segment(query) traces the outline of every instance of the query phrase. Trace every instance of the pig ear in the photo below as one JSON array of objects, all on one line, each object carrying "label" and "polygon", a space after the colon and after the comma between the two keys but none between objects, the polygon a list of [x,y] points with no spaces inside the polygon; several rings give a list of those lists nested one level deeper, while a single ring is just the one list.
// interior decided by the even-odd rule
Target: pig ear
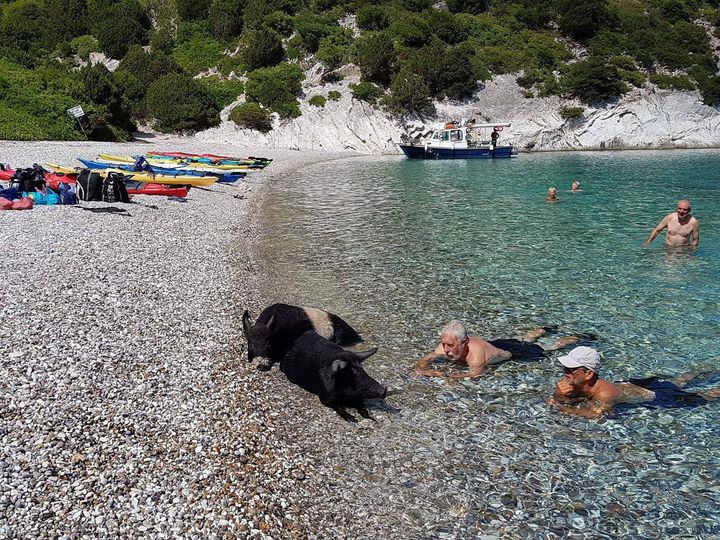
[{"label": "pig ear", "polygon": [[346,368],[348,366],[348,362],[340,359],[336,359],[331,363],[329,373],[330,371],[330,375],[334,375],[335,374],[339,371]]},{"label": "pig ear", "polygon": [[269,331],[270,330],[274,322],[275,316],[276,315],[272,315],[266,325]]},{"label": "pig ear", "polygon": [[247,336],[252,326],[252,324],[248,310],[244,310],[242,317],[243,330],[247,338]]},{"label": "pig ear", "polygon": [[355,352],[354,354],[360,362],[361,362],[373,355],[379,350],[376,347],[365,351]]}]

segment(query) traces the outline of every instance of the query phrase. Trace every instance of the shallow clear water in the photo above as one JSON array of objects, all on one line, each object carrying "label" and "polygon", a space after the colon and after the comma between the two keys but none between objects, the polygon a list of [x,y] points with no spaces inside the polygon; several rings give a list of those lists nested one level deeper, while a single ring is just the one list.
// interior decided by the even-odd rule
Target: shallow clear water
[{"label": "shallow clear water", "polygon": [[[469,538],[481,532],[522,537],[615,537],[654,538],[678,534],[711,537],[720,533],[720,450],[718,421],[720,402],[691,410],[628,409],[595,423],[559,415],[544,405],[560,372],[556,362],[503,364],[478,380],[455,383],[415,377],[413,362],[436,345],[442,325],[453,317],[465,321],[470,331],[485,338],[513,337],[536,326],[557,325],[561,333],[592,332],[604,357],[603,376],[613,380],[719,367],[720,235],[720,151],[524,154],[510,161],[411,161],[396,157],[350,159],[308,167],[271,185],[262,213],[264,240],[258,255],[269,270],[264,293],[271,300],[325,308],[349,321],[379,353],[367,362],[368,372],[399,392],[386,401],[397,409],[377,429],[360,431],[359,437],[372,448],[356,470],[368,502],[382,500],[385,521],[425,537]],[[661,218],[685,196],[690,199],[701,230],[700,248],[695,252],[666,252],[661,236],[648,248],[641,244]],[[561,203],[547,204],[543,199],[549,186],[558,186]],[[568,192],[574,179],[581,180],[583,193]]]}]

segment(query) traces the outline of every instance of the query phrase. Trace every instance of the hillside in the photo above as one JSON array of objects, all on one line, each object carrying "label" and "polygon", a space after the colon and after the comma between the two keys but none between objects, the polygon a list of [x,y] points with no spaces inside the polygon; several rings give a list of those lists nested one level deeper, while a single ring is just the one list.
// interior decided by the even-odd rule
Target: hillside
[{"label": "hillside", "polygon": [[[473,0],[451,0],[434,4],[429,0],[358,0],[334,2],[327,0],[121,0],[0,0],[0,25],[6,38],[0,48],[0,138],[20,140],[128,140],[138,127],[162,133],[180,133],[210,140],[263,142],[271,146],[367,152],[390,152],[408,126],[466,117],[514,123],[506,138],[524,150],[557,149],[700,146],[720,146],[720,81],[717,55],[720,12],[716,1],[684,0]],[[78,104],[85,110],[80,124],[64,111]]]}]

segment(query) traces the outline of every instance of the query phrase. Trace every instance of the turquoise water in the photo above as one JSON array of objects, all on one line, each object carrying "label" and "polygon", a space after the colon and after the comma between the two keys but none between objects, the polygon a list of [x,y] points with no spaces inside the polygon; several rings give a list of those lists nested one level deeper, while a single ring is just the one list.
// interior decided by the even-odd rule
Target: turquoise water
[{"label": "turquoise water", "polygon": [[[380,352],[367,363],[370,374],[399,392],[387,400],[397,410],[363,438],[376,449],[363,470],[379,474],[382,480],[362,483],[363,496],[392,494],[395,502],[377,510],[385,522],[428,533],[425,537],[471,537],[479,532],[535,538],[539,530],[560,537],[570,533],[593,538],[623,534],[646,538],[679,534],[713,537],[720,513],[720,445],[718,441],[720,402],[691,410],[629,409],[597,423],[558,415],[544,404],[561,372],[552,358],[538,364],[504,363],[479,380],[455,383],[415,377],[413,362],[436,345],[442,325],[453,317],[465,321],[470,331],[486,338],[513,337],[536,326],[557,325],[561,333],[594,333],[604,358],[603,375],[611,380],[719,368],[720,237],[720,151],[641,152],[524,154],[513,160],[411,161],[396,157],[350,159],[308,167],[270,186],[262,217],[265,241],[257,255],[271,269],[264,293],[267,299],[325,308],[344,317]],[[649,248],[642,245],[652,229],[680,198],[690,198],[702,237],[698,251],[667,251],[660,236]],[[549,186],[558,186],[560,203],[548,204],[543,201]],[[569,193],[570,183],[578,179],[583,193]],[[699,384],[719,385],[718,377]]]}]

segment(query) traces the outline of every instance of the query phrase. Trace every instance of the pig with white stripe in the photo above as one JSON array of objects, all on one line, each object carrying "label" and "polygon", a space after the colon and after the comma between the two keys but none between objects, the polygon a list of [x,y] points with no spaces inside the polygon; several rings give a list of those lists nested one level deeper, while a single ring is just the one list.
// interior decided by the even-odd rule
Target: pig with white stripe
[{"label": "pig with white stripe", "polygon": [[319,335],[339,345],[350,345],[361,341],[360,336],[351,326],[338,316],[320,309],[276,303],[263,310],[253,324],[248,309],[244,311],[242,318],[243,328],[248,344],[248,361],[252,362],[255,357],[263,357],[268,360],[268,364],[257,366],[261,370],[269,370],[274,363],[279,363],[296,341],[305,331],[314,331]]}]

